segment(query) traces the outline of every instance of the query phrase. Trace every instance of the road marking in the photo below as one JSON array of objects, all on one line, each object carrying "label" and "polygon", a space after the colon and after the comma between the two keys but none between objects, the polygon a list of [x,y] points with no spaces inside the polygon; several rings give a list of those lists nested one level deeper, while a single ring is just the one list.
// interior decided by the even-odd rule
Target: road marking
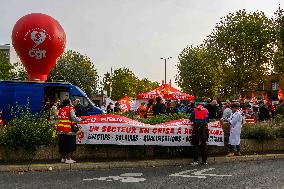
[{"label": "road marking", "polygon": [[[214,168],[210,168],[206,169],[200,170],[198,172],[198,169],[188,170],[184,171],[169,175],[170,176],[184,177],[186,178],[190,177],[201,178],[207,178],[207,176],[214,177],[228,177],[233,175],[225,175],[209,174],[204,174],[204,172],[210,171],[216,169]],[[188,174],[189,173],[191,174]]]},{"label": "road marking", "polygon": [[[140,177],[144,174],[142,173],[125,173],[118,176],[113,176],[103,177],[87,179],[83,179],[83,181],[91,181],[96,180],[112,182],[113,181],[130,182],[142,182],[146,180],[147,179],[143,178]],[[138,177],[139,177],[141,178],[137,178]]]}]

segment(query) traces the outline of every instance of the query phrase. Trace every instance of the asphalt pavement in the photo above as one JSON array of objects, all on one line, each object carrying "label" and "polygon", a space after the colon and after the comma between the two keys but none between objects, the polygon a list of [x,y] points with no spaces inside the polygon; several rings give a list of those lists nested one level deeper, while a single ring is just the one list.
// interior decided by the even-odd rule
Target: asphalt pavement
[{"label": "asphalt pavement", "polygon": [[94,169],[90,170],[68,169],[70,170],[53,170],[40,172],[34,171],[0,172],[0,188],[17,188],[22,189],[26,188],[31,189],[39,188],[43,189],[47,188],[72,189],[70,188],[86,189],[90,188],[133,189],[169,189],[173,189],[199,188],[206,189],[219,188],[238,189],[236,188],[247,189],[265,188],[274,189],[284,189],[284,158],[277,158],[267,159],[259,159],[242,161],[212,162],[205,166],[198,165],[194,166],[187,164],[179,165],[157,166],[159,167],[147,166],[149,167],[138,166],[131,168]]}]

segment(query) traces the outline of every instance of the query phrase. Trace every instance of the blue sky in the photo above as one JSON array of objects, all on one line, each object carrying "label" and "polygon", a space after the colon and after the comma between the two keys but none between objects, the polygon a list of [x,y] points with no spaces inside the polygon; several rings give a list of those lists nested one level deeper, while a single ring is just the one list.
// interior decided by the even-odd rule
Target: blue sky
[{"label": "blue sky", "polygon": [[31,0],[27,1],[17,0],[12,0],[6,1],[2,0],[0,8],[1,17],[0,22],[0,44],[11,43],[11,32],[16,21],[21,17],[29,13],[38,12],[47,14],[58,20],[64,29],[67,37],[67,44],[66,48],[77,51],[90,57],[99,73],[99,75],[103,75],[113,67],[113,69],[124,67],[131,69],[139,78],[147,78],[153,81],[161,82],[164,78],[164,63],[161,57],[174,57],[167,62],[167,80],[171,79],[174,80],[177,70],[176,66],[179,54],[187,45],[200,45],[207,35],[209,35],[220,18],[230,13],[242,9],[249,11],[261,10],[270,18],[276,10],[280,3],[284,9],[284,0],[198,0],[94,0]]}]

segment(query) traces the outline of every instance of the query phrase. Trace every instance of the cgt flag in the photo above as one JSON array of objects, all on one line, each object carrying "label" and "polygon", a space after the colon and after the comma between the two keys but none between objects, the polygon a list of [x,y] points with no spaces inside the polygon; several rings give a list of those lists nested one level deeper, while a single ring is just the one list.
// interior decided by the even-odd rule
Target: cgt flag
[{"label": "cgt flag", "polygon": [[130,98],[127,96],[126,96],[121,99],[116,101],[120,104],[120,108],[123,113],[129,111],[130,109]]}]

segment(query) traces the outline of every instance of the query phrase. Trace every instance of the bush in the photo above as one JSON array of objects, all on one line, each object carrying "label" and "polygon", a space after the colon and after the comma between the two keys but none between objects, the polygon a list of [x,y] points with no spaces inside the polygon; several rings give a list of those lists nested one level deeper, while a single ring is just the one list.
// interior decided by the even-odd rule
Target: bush
[{"label": "bush", "polygon": [[277,138],[284,138],[284,126],[283,125],[277,129],[276,128],[276,132],[275,133]]},{"label": "bush", "polygon": [[269,125],[267,124],[261,124],[257,123],[257,124],[250,125],[252,124],[247,124],[243,125],[241,134],[241,138],[246,139],[256,139],[261,141],[263,140],[267,140],[276,139],[275,129]]},{"label": "bush", "polygon": [[153,125],[161,123],[168,122],[174,120],[176,120],[184,118],[188,118],[188,115],[185,113],[181,113],[177,114],[172,114],[166,115],[166,114],[164,115],[162,114],[155,117],[155,116],[150,118],[138,120],[146,124],[150,124]]},{"label": "bush", "polygon": [[276,115],[272,123],[272,127],[274,128],[276,137],[279,138],[284,138],[284,119],[282,115],[278,114],[279,115]]},{"label": "bush", "polygon": [[189,116],[189,115],[185,113],[181,113],[177,114],[178,113],[168,114],[163,114],[156,116],[145,119],[141,119],[134,111],[129,111],[119,115],[123,116],[128,117],[128,118],[136,120],[146,124],[150,124],[153,125],[170,121],[175,120],[181,119],[184,118],[188,118]]},{"label": "bush", "polygon": [[35,153],[37,146],[42,145],[51,145],[54,141],[52,135],[55,128],[50,125],[47,119],[47,114],[43,113],[39,114],[31,114],[28,108],[25,109],[17,106],[15,112],[12,114],[17,116],[8,122],[9,123],[0,129],[0,144],[14,150],[21,149],[28,153]]}]

